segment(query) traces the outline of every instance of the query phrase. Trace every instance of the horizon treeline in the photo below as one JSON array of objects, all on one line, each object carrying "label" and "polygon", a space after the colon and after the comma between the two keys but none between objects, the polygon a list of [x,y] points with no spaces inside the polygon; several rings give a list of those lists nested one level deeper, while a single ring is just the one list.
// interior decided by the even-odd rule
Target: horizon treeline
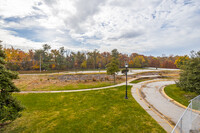
[{"label": "horizon treeline", "polygon": [[[17,71],[40,70],[40,62],[41,64],[41,70],[74,70],[97,69],[105,69],[107,64],[111,61],[112,55],[111,57],[111,52],[100,52],[96,49],[90,52],[81,52],[83,51],[74,52],[67,50],[62,47],[58,49],[51,49],[51,46],[47,44],[44,44],[42,49],[34,50],[30,50],[26,52],[20,49],[16,49],[12,47],[10,48],[4,48],[4,51],[6,55],[6,57],[5,61],[7,62],[6,67],[11,70]],[[136,53],[133,53],[129,56],[126,54],[119,53],[119,66],[120,68],[124,68],[126,62],[128,63],[130,68],[156,67],[157,68],[177,68],[175,64],[174,65],[175,61],[181,56],[172,56],[174,55],[161,57],[147,56]]]}]

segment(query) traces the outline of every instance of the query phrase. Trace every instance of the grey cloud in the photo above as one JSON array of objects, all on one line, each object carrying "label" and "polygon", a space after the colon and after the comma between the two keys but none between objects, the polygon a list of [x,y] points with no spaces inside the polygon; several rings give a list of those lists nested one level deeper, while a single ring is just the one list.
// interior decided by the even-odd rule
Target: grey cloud
[{"label": "grey cloud", "polygon": [[131,8],[131,10],[140,10],[146,8],[152,7],[153,8],[157,7],[160,3],[162,3],[163,0],[152,0],[148,1],[134,0],[112,0],[108,3],[112,6],[115,6],[127,8]]},{"label": "grey cloud", "polygon": [[57,0],[44,0],[44,3],[49,6],[51,7],[58,2],[55,1]]},{"label": "grey cloud", "polygon": [[130,31],[132,32],[127,32],[121,35],[119,38],[134,38],[139,36],[143,34],[143,32],[139,31],[138,32],[134,31]]},{"label": "grey cloud", "polygon": [[140,31],[127,31],[129,32],[122,33],[120,36],[116,37],[109,38],[109,40],[115,40],[122,39],[126,39],[135,38],[144,34],[144,32]]},{"label": "grey cloud", "polygon": [[69,25],[71,29],[72,28],[77,31],[80,32],[84,30],[81,26],[80,28],[80,24],[84,22],[89,18],[92,19],[92,16],[100,11],[100,6],[104,4],[105,0],[80,0],[78,1],[74,4],[76,9],[76,13],[72,16],[71,17],[66,19],[65,22],[68,28]]},{"label": "grey cloud", "polygon": [[124,1],[118,0],[114,0],[116,1],[112,1],[111,0],[110,5],[115,6],[125,7],[130,6],[133,4],[133,1],[129,0],[122,0]]}]

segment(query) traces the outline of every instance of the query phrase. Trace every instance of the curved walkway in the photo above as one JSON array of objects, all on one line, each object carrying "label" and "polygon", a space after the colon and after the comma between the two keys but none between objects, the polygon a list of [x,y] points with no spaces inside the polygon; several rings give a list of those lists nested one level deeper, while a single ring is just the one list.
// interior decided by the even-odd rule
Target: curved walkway
[{"label": "curved walkway", "polygon": [[143,82],[133,85],[132,90],[132,94],[133,96],[140,105],[157,121],[167,132],[171,132],[175,125],[178,121],[185,109],[179,106],[178,106],[172,102],[164,96],[163,95],[161,90],[162,90],[164,86],[175,83],[174,81],[162,80],[164,81],[158,80],[152,80],[154,81],[149,81]]},{"label": "curved walkway", "polygon": [[169,100],[164,97],[161,92],[162,87],[171,84],[175,84],[175,82],[173,81],[162,81],[158,82],[155,82],[147,84],[144,88],[141,88],[143,93],[144,93],[146,97],[145,98],[146,100],[160,112],[167,117],[168,117],[169,120],[175,124],[176,123],[177,123],[180,117],[181,116],[185,109],[182,108],[176,105]]}]

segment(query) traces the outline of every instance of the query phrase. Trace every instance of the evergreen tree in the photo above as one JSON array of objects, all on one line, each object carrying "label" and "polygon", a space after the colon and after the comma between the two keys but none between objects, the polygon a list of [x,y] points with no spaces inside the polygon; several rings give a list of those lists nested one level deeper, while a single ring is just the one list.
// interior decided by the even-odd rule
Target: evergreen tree
[{"label": "evergreen tree", "polygon": [[199,94],[200,94],[200,51],[196,53],[192,52],[192,54],[191,58],[184,62],[182,66],[181,67],[180,79],[178,83],[176,84],[179,86],[184,90],[187,91],[195,92]]},{"label": "evergreen tree", "polygon": [[12,121],[16,119],[18,117],[20,117],[20,113],[19,112],[23,110],[23,108],[20,104],[16,99],[12,97],[11,93],[14,92],[18,92],[19,90],[14,84],[12,81],[12,79],[17,79],[18,77],[17,73],[12,72],[6,69],[4,65],[5,65],[5,60],[4,62],[5,56],[5,55],[2,49],[2,47],[0,44],[0,123],[4,123],[7,121]]},{"label": "evergreen tree", "polygon": [[109,75],[113,75],[114,79],[114,85],[115,83],[115,79],[116,73],[120,71],[119,68],[119,54],[117,50],[118,49],[114,49],[113,51],[112,49],[112,58],[110,63],[106,65],[108,66],[106,66],[107,68],[107,74]]}]

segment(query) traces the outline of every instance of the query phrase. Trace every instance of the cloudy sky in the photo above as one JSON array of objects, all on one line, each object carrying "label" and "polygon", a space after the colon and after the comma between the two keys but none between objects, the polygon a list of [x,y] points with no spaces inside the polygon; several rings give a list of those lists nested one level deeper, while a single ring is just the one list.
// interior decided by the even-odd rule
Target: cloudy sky
[{"label": "cloudy sky", "polygon": [[0,0],[0,40],[2,40],[4,46],[8,47],[12,46],[26,50],[31,48],[34,49],[41,48],[42,44],[50,44],[54,49],[63,46],[67,49],[76,50],[90,50],[97,49],[100,51],[110,51],[116,47],[121,53],[129,53],[136,52],[147,55],[160,55],[164,54],[168,55],[173,54],[178,54],[180,55],[189,54],[191,50],[200,50],[200,0]]}]

